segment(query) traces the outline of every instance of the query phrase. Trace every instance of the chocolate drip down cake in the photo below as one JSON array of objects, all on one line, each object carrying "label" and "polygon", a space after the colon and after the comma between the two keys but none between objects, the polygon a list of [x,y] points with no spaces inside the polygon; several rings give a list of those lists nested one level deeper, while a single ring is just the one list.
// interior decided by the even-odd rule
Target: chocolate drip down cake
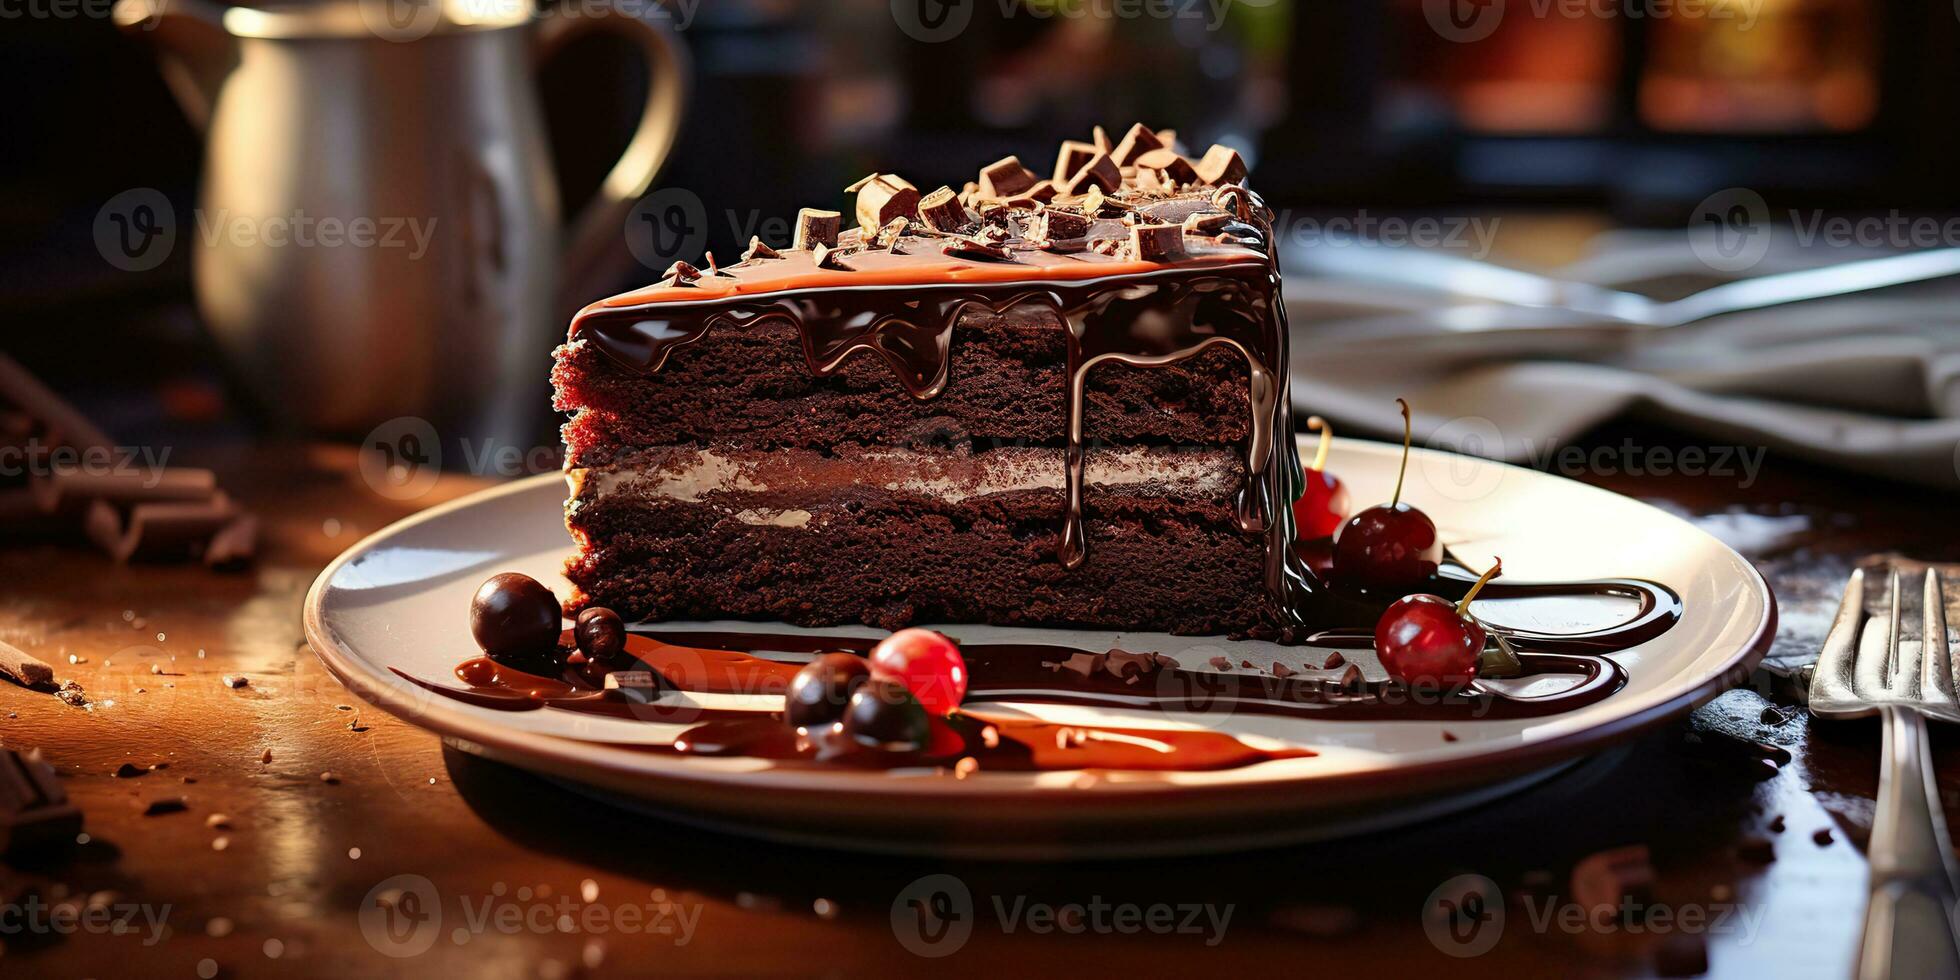
[{"label": "chocolate drip down cake", "polygon": [[555,355],[556,407],[566,413],[567,524],[578,546],[566,569],[580,604],[604,605],[632,618],[776,620],[798,625],[958,623],[1149,630],[1191,634],[1280,635],[1299,624],[1309,584],[1292,555],[1291,496],[1299,480],[1286,388],[1286,332],[1267,209],[1243,184],[1244,164],[1223,146],[1194,159],[1179,152],[1172,135],[1135,126],[1117,142],[1067,143],[1046,180],[1010,156],[961,189],[921,190],[895,174],[873,174],[852,187],[855,214],[803,210],[789,249],[753,242],[736,265],[676,263],[659,283],[587,306]]}]

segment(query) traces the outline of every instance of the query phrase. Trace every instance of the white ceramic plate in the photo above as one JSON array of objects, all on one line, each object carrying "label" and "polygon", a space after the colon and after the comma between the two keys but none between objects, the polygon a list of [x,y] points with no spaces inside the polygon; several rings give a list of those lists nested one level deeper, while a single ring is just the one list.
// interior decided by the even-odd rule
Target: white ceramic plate
[{"label": "white ceramic plate", "polygon": [[[1223,771],[1182,773],[979,772],[961,780],[942,770],[885,772],[657,754],[601,744],[668,740],[682,729],[559,711],[506,712],[471,706],[427,691],[392,672],[453,686],[453,667],[476,652],[466,625],[470,595],[492,573],[520,570],[564,592],[559,569],[571,546],[562,526],[563,482],[550,474],[494,489],[416,515],[358,542],[323,571],[307,597],[304,628],[326,666],[356,694],[463,749],[532,770],[615,801],[725,831],[852,849],[1006,857],[1107,856],[1224,849],[1326,837],[1433,816],[1511,789],[1703,701],[1747,675],[1774,635],[1775,604],[1765,582],[1747,562],[1716,539],[1655,508],[1570,480],[1472,458],[1418,450],[1403,497],[1434,516],[1451,548],[1475,568],[1500,554],[1513,581],[1633,577],[1660,581],[1680,593],[1682,620],[1658,639],[1613,655],[1632,675],[1626,687],[1603,701],[1562,714],[1523,720],[1347,722],[1217,713],[1185,715],[1054,705],[1016,705],[1008,709],[1059,723],[1223,729],[1257,745],[1287,744],[1318,754]],[[1098,649],[1155,650],[1201,664],[1213,653],[1263,664],[1299,654],[1269,644],[1159,635],[993,630],[968,625],[946,628],[971,643],[1016,636]],[[1393,488],[1399,447],[1338,440],[1328,466],[1348,483],[1357,502],[1386,500]],[[1506,624],[1549,626],[1573,613],[1566,599],[1478,610]],[[874,636],[869,630],[811,630]],[[1379,666],[1356,657],[1372,678]]]}]

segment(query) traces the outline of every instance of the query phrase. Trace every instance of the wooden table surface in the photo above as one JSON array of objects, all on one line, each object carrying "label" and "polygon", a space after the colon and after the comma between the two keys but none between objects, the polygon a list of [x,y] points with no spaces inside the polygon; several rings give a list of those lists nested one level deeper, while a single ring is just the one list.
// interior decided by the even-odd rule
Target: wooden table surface
[{"label": "wooden table surface", "polygon": [[[1119,863],[1000,865],[868,857],[771,846],[612,811],[521,772],[445,750],[435,737],[359,703],[325,672],[300,637],[300,602],[318,569],[356,539],[416,509],[480,488],[488,481],[448,475],[425,497],[391,503],[362,484],[351,448],[272,446],[179,460],[219,468],[224,484],[263,515],[266,547],[254,569],[230,575],[194,567],[115,567],[87,549],[39,546],[0,553],[0,638],[42,655],[96,699],[88,710],[0,682],[0,745],[42,749],[87,817],[86,842],[68,857],[0,874],[52,904],[105,905],[134,917],[121,935],[101,925],[64,935],[20,929],[26,903],[0,908],[0,971],[9,976],[228,976],[421,974],[514,977],[613,974],[844,976],[889,969],[1015,975],[1455,972],[1470,976],[1651,974],[1660,942],[1693,945],[1683,932],[1570,931],[1536,917],[1587,854],[1645,843],[1659,872],[1652,899],[1682,921],[1702,915],[1712,972],[1725,976],[1845,976],[1860,922],[1878,740],[1871,724],[1763,723],[1764,699],[1790,701],[1765,671],[1755,684],[1519,794],[1463,815],[1365,838],[1242,855]],[[1848,568],[1882,553],[1960,559],[1944,500],[1771,458],[1759,477],[1578,475],[1677,511],[1737,545],[1763,568],[1781,598],[1782,623],[1772,663],[1812,658]],[[1489,953],[1458,960],[1425,937],[1420,911],[1434,888],[1464,872],[1489,876],[1506,895],[1506,927]],[[921,877],[957,875],[977,906],[970,937],[930,963],[906,949],[893,925],[894,903]],[[1089,924],[1123,922],[1099,906],[1170,907],[1177,927],[1143,935],[1043,931],[1035,908],[1080,905]],[[361,920],[377,893],[428,886],[441,917],[425,952],[403,958],[429,908]],[[1938,731],[1946,810],[1960,815],[1960,748]],[[1738,752],[1726,733],[1787,747],[1792,758],[1778,769]],[[1632,429],[1595,435],[1601,445],[1681,444]],[[186,812],[143,816],[147,800],[182,795]],[[1773,842],[1772,864],[1737,854],[1752,836]],[[122,764],[165,767],[118,779]]]}]

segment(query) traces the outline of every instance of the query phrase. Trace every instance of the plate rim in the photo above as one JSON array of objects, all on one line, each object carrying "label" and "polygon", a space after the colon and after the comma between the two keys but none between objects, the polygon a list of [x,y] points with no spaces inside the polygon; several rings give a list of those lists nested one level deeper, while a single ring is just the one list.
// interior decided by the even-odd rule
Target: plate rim
[{"label": "plate rim", "polygon": [[[766,775],[769,795],[845,796],[870,802],[879,800],[918,803],[951,799],[1011,804],[1069,798],[1075,811],[1097,810],[1144,801],[1216,801],[1242,795],[1265,796],[1267,806],[1285,806],[1274,794],[1307,792],[1339,799],[1380,786],[1434,778],[1437,787],[1501,780],[1508,774],[1553,765],[1622,740],[1700,706],[1741,682],[1765,658],[1777,634],[1778,606],[1773,589],[1757,567],[1724,542],[1680,517],[1640,500],[1566,477],[1474,456],[1417,447],[1414,454],[1460,459],[1552,480],[1647,508],[1703,537],[1735,559],[1757,587],[1759,622],[1753,635],[1692,686],[1645,707],[1572,731],[1491,751],[1402,762],[1392,756],[1368,768],[1320,774],[1255,775],[1224,785],[1190,785],[1161,780],[1099,780],[1092,786],[999,785],[985,780],[887,779],[890,790],[845,787],[822,770],[772,769]],[[364,659],[334,639],[322,612],[328,582],[345,566],[384,539],[459,511],[564,479],[562,473],[543,473],[487,488],[429,507],[375,530],[346,548],[323,568],[308,589],[302,609],[303,633],[318,659],[349,691],[409,724],[500,758],[566,767],[610,788],[622,774],[720,790],[754,788],[759,773],[706,768],[673,758],[556,735],[499,727],[398,677],[384,677],[357,667]],[[1334,445],[1376,450],[1388,443],[1337,437]]]}]

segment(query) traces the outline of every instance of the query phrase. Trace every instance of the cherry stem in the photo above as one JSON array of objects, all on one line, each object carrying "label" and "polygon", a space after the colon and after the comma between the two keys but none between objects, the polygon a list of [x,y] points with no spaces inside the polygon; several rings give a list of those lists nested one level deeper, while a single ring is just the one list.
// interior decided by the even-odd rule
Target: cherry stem
[{"label": "cherry stem", "polygon": [[1319,444],[1310,469],[1316,472],[1324,471],[1326,460],[1330,450],[1332,437],[1331,428],[1322,417],[1316,415],[1309,417],[1306,424],[1310,431],[1316,431],[1320,433]]},{"label": "cherry stem", "polygon": [[1399,500],[1403,487],[1412,439],[1412,425],[1410,408],[1405,399],[1396,398],[1404,423],[1404,439],[1403,452],[1395,491],[1389,506],[1393,507],[1399,504]]},{"label": "cherry stem", "polygon": [[1481,576],[1468,591],[1457,606],[1457,615],[1467,617],[1470,604],[1477,595],[1489,581],[1501,574],[1501,557],[1496,557],[1492,566],[1485,572]]}]

